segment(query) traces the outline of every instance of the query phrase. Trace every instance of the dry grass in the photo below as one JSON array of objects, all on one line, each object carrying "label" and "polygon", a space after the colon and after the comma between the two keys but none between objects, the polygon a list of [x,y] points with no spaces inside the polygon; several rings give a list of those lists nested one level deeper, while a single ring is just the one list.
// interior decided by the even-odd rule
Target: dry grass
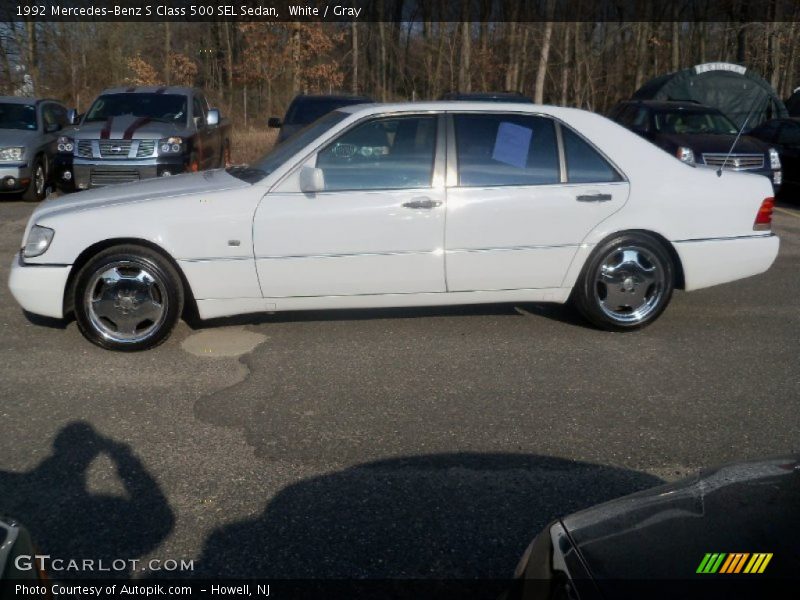
[{"label": "dry grass", "polygon": [[277,129],[256,128],[252,127],[245,128],[241,127],[234,127],[232,133],[231,152],[233,164],[239,164],[250,163],[256,160],[268,152],[274,144],[278,133]]}]

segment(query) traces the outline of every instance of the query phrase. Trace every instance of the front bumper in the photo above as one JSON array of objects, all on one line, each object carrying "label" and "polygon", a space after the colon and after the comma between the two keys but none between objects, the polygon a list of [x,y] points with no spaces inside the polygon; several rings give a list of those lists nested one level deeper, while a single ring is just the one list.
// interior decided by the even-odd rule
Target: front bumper
[{"label": "front bumper", "polygon": [[64,297],[67,280],[71,269],[71,265],[41,265],[22,262],[21,252],[18,252],[12,264],[9,280],[9,287],[13,296],[24,310],[38,315],[55,318],[64,318]]},{"label": "front bumper", "polygon": [[0,162],[0,193],[18,193],[26,190],[31,180],[31,167],[27,162],[13,163],[6,163]]},{"label": "front bumper", "polygon": [[80,190],[120,183],[128,183],[146,179],[169,175],[176,175],[186,171],[186,159],[182,156],[171,156],[136,160],[97,160],[73,158],[72,165],[72,171],[75,188]]}]

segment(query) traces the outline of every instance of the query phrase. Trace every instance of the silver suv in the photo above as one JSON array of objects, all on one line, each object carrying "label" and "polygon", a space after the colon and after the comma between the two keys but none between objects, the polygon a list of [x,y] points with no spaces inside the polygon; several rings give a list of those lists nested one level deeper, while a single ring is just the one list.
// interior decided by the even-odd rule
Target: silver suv
[{"label": "silver suv", "polygon": [[67,109],[60,103],[54,100],[33,98],[0,96],[0,194],[22,194],[24,199],[30,201],[38,201],[45,198],[54,175],[58,133],[68,125]]}]

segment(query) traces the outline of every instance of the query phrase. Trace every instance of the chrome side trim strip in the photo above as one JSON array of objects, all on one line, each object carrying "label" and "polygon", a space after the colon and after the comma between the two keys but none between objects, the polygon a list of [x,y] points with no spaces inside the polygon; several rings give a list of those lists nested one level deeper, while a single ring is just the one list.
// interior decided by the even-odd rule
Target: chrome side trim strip
[{"label": "chrome side trim strip", "polygon": [[427,251],[397,251],[375,252],[351,253],[313,254],[303,255],[276,255],[256,256],[256,260],[272,260],[295,259],[310,259],[341,258],[368,256],[385,256],[408,255],[442,254],[441,248]]},{"label": "chrome side trim strip", "polygon": [[700,238],[696,238],[677,240],[673,240],[673,243],[707,242],[710,241],[727,241],[748,239],[761,238],[765,238],[776,237],[775,233],[770,232],[766,234],[758,234],[735,236]]},{"label": "chrome side trim strip", "polygon": [[500,247],[472,248],[450,249],[446,250],[446,254],[481,252],[512,251],[541,250],[559,248],[577,248],[582,244],[556,244],[552,245],[530,245],[522,246]]},{"label": "chrome side trim strip", "polygon": [[190,258],[179,258],[177,262],[187,262],[191,263],[204,262],[230,261],[253,260],[253,256],[236,256],[234,257],[212,257]]}]

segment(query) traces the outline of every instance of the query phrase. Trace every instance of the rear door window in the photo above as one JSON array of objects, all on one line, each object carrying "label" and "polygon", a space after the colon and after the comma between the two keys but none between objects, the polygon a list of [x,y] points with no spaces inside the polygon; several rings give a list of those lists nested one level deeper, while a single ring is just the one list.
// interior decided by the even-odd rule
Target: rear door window
[{"label": "rear door window", "polygon": [[512,114],[454,114],[459,186],[467,187],[480,187],[553,184],[560,182],[560,170],[554,124],[551,119],[539,116]]}]

